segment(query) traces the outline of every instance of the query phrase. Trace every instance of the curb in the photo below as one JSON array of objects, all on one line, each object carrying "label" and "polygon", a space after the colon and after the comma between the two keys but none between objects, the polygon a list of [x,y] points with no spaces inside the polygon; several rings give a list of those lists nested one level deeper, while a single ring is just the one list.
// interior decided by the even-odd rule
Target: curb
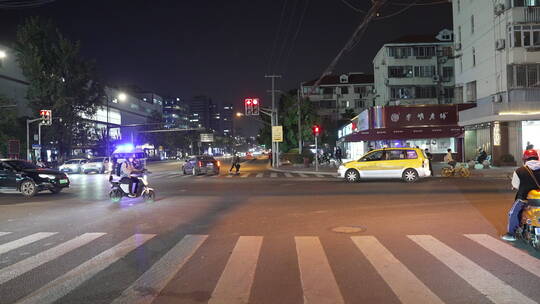
[{"label": "curb", "polygon": [[285,173],[303,174],[314,175],[325,175],[337,177],[337,171],[336,173],[330,172],[325,172],[307,171],[297,171],[287,170],[272,168],[268,167],[268,170],[276,172]]}]

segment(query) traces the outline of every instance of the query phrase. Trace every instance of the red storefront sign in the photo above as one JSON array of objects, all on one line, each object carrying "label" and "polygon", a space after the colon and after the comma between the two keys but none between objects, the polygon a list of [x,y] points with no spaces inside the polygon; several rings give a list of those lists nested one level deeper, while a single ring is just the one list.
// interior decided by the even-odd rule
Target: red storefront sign
[{"label": "red storefront sign", "polygon": [[452,125],[457,126],[458,120],[458,110],[456,105],[427,105],[423,106],[389,106],[382,108],[382,118],[378,110],[375,111],[374,126],[385,128],[398,128],[418,126],[447,126]]},{"label": "red storefront sign", "polygon": [[408,139],[440,138],[453,137],[461,137],[464,132],[464,128],[456,126],[443,126],[439,127],[416,127],[393,129],[394,128],[372,129],[359,132],[346,136],[345,141],[349,142],[368,141],[385,140]]}]

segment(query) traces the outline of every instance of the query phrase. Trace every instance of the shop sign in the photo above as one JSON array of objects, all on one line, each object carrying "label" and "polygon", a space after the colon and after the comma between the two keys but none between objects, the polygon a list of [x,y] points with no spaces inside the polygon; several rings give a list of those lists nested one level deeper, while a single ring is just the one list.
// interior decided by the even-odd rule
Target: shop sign
[{"label": "shop sign", "polygon": [[212,133],[201,133],[200,136],[200,142],[214,142],[214,134]]},{"label": "shop sign", "polygon": [[494,122],[493,129],[493,145],[496,146],[500,146],[501,144],[501,134],[500,123],[498,122]]},{"label": "shop sign", "polygon": [[425,106],[389,106],[382,108],[374,108],[374,126],[377,128],[398,128],[414,126],[432,126],[457,125],[458,119],[458,114],[457,107],[452,105],[429,105]]},{"label": "shop sign", "polygon": [[272,142],[283,142],[283,127],[281,126],[272,126]]}]

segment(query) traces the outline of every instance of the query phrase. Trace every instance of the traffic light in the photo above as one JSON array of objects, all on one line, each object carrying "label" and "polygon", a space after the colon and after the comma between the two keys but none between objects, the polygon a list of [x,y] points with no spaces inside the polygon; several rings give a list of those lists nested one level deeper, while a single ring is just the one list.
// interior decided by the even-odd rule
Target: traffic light
[{"label": "traffic light", "polygon": [[42,120],[42,124],[47,125],[52,125],[52,111],[50,110],[40,110],[40,116]]},{"label": "traffic light", "polygon": [[253,99],[249,98],[246,98],[245,101],[245,114],[248,115],[252,115],[253,111]]},{"label": "traffic light", "polygon": [[313,135],[315,136],[319,136],[321,131],[321,127],[318,125],[314,125],[312,128]]},{"label": "traffic light", "polygon": [[252,101],[253,108],[252,109],[252,115],[259,115],[259,109],[260,103],[258,98],[254,98]]}]

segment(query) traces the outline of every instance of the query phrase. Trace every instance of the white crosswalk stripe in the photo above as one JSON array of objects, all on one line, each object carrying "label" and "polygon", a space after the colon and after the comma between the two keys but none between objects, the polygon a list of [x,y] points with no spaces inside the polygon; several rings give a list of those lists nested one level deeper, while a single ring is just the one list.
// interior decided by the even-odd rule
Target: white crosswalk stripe
[{"label": "white crosswalk stripe", "polygon": [[303,178],[309,177],[308,176],[308,175],[300,173],[298,175]]},{"label": "white crosswalk stripe", "polygon": [[56,232],[39,232],[10,242],[0,245],[0,254],[2,254],[10,251],[24,246],[38,241],[56,234]]},{"label": "white crosswalk stripe", "polygon": [[[151,304],[158,294],[191,257],[207,238],[207,235],[187,235],[169,251],[147,271],[129,287],[111,304]],[[148,290],[154,291],[149,294]]]},{"label": "white crosswalk stripe", "polygon": [[271,173],[270,176],[272,178],[277,178],[278,177],[277,173]]},{"label": "white crosswalk stripe", "polygon": [[55,302],[86,281],[95,275],[123,257],[155,236],[154,234],[136,234],[78,266],[65,274],[42,287],[28,296],[17,302],[19,304],[47,304]]},{"label": "white crosswalk stripe", "polygon": [[327,259],[322,245],[317,237],[295,237],[296,247],[303,291],[304,303],[317,304],[339,304],[344,302],[331,268]]},{"label": "white crosswalk stripe", "polygon": [[262,178],[263,177],[263,173],[258,173],[256,176],[256,178]]},{"label": "white crosswalk stripe", "polygon": [[0,237],[3,236],[10,234],[12,233],[10,232],[0,232]]},{"label": "white crosswalk stripe", "polygon": [[59,257],[75,249],[85,245],[98,238],[106,234],[104,233],[86,233],[73,239],[33,256],[7,267],[0,269],[0,285],[19,276],[27,272]]},{"label": "white crosswalk stripe", "polygon": [[245,173],[247,174],[243,174],[242,173],[241,178],[247,178],[252,174],[248,173]]},{"label": "white crosswalk stripe", "polygon": [[288,173],[284,173],[285,177],[290,178],[294,177],[293,176],[292,174]]},{"label": "white crosswalk stripe", "polygon": [[359,248],[376,270],[387,283],[402,303],[444,303],[433,293],[413,274],[409,270],[409,269],[400,262],[373,236],[359,236],[351,238],[357,247]]},{"label": "white crosswalk stripe", "polygon": [[540,260],[522,251],[503,242],[488,235],[482,234],[466,234],[465,236],[470,239],[489,249],[495,253],[505,258],[511,262],[515,264],[528,271],[534,275],[540,277]]},{"label": "white crosswalk stripe", "polygon": [[241,236],[237,242],[221,276],[216,286],[208,303],[211,304],[225,303],[229,304],[240,303],[246,303],[248,302],[252,284],[254,279],[256,267],[263,238],[259,236]]},{"label": "white crosswalk stripe", "polygon": [[[503,281],[443,242],[430,235],[409,235],[404,237],[418,245],[418,250],[424,250],[448,268],[446,275],[454,273],[493,303],[537,303],[507,283]],[[373,279],[385,282],[401,303],[444,303],[444,299],[434,292],[401,261],[374,236],[351,236],[350,240],[378,274]],[[175,277],[182,274],[182,269],[190,259],[196,257],[202,245],[209,240],[207,235],[187,235],[166,252],[114,300],[113,304],[151,304]],[[300,274],[299,283],[305,304],[346,303],[332,267],[339,267],[343,270],[343,265],[332,265],[318,236],[295,236],[294,241],[297,265]],[[98,274],[153,238],[155,234],[137,234],[82,262],[79,265],[39,288],[17,302],[25,304],[33,303],[48,304],[59,300]],[[213,289],[208,303],[248,303],[255,281],[264,238],[260,236],[240,236],[237,241]],[[0,285],[30,273],[35,272],[49,262],[61,260],[71,252],[104,240],[99,240],[107,233],[85,233],[10,265],[0,268]],[[520,271],[540,277],[540,260],[487,234],[464,234],[465,237],[505,259],[519,266]],[[0,246],[6,252],[29,244],[53,235],[58,232],[38,232]],[[345,280],[350,273],[345,276],[340,272],[339,281]],[[444,280],[445,272],[436,274],[439,279]],[[226,252],[215,252],[225,258]]]},{"label": "white crosswalk stripe", "polygon": [[514,303],[531,304],[536,302],[521,293],[475,263],[440,241],[429,235],[410,235],[409,238],[431,254],[476,289],[483,294],[494,303]]}]

